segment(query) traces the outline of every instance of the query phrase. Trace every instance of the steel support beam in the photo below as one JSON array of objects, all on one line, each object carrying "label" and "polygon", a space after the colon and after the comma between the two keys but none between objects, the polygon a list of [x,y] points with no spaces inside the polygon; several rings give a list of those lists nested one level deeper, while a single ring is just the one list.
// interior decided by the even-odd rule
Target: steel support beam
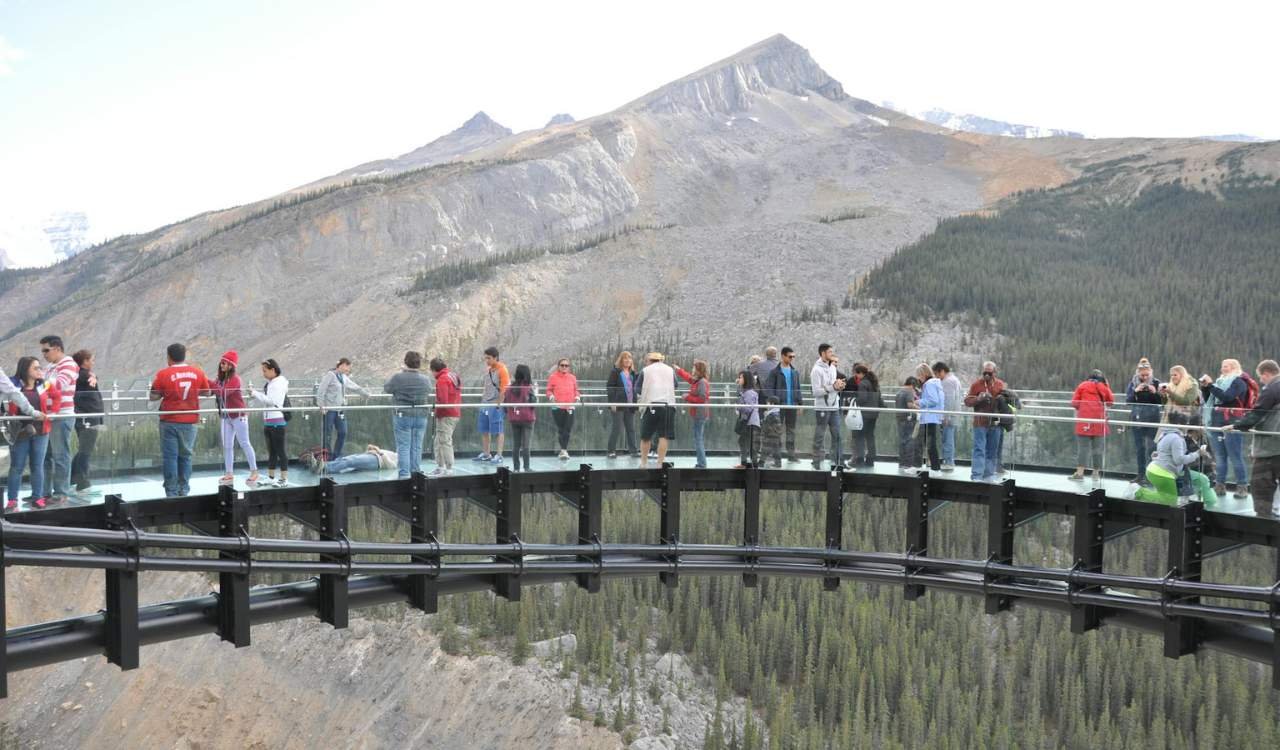
[{"label": "steel support beam", "polygon": [[[675,468],[669,463],[665,463],[660,470],[662,485],[659,496],[660,524],[660,544],[675,546],[679,544],[681,505],[681,470]],[[676,552],[666,558],[672,566],[673,570],[659,573],[659,578],[666,587],[675,588],[678,583],[678,570],[679,554]]]},{"label": "steel support beam", "polygon": [[[1085,495],[1080,496],[1072,515],[1073,571],[1100,573],[1103,571],[1105,535],[1105,490],[1098,488]],[[1097,606],[1073,603],[1070,628],[1073,633],[1080,634],[1096,628],[1101,624],[1101,612]],[[1099,590],[1100,586],[1079,584],[1074,581],[1068,581],[1068,590],[1073,595]]]},{"label": "steel support beam", "polygon": [[[909,490],[906,505],[906,553],[909,557],[915,555],[928,556],[928,533],[930,493],[930,484],[928,474],[920,473]],[[904,599],[911,601],[921,598],[925,593],[925,586],[908,582],[904,586]],[[921,570],[918,566],[907,564],[904,571],[909,580],[911,576]]]},{"label": "steel support beam", "polygon": [[[500,544],[519,543],[522,532],[522,498],[521,475],[503,466],[497,469],[494,481],[496,500],[495,514],[496,518],[496,541]],[[521,583],[519,574],[500,573],[494,576],[495,593],[509,601],[519,601],[521,597]],[[515,554],[498,558],[523,565],[523,554]]]},{"label": "steel support beam", "polygon": [[[743,547],[752,547],[760,544],[760,506],[761,484],[760,469],[754,466],[745,470],[743,528],[742,543]],[[756,587],[758,583],[758,574],[751,572],[742,574],[742,579],[744,587]],[[754,565],[758,559],[754,556],[747,555],[742,559],[749,565]]]},{"label": "steel support beam", "polygon": [[218,611],[218,633],[220,638],[239,648],[250,646],[249,572],[252,550],[248,548],[249,533],[248,526],[248,509],[243,493],[237,492],[232,486],[224,485],[218,490],[219,520],[217,528],[218,536],[226,538],[242,538],[246,546],[238,552],[220,551],[217,556],[221,560],[234,560],[243,563],[243,573],[219,573]]},{"label": "steel support beam", "polygon": [[[1168,563],[1171,568],[1165,579],[1179,579],[1189,581],[1200,581],[1202,564],[1204,505],[1198,500],[1173,509],[1168,535]],[[1198,621],[1189,617],[1166,616],[1164,639],[1164,656],[1174,658],[1195,652],[1199,647]],[[1162,592],[1162,605],[1179,601],[1199,604],[1199,597],[1182,597]]]},{"label": "steel support beam", "polygon": [[[316,489],[319,521],[319,535],[321,540],[347,542],[348,517],[344,485],[337,484],[331,477],[323,477]],[[348,627],[349,618],[349,574],[322,573],[319,577],[318,613],[321,620],[339,629]],[[346,554],[332,555],[320,555],[320,561],[343,564],[350,570],[351,557],[349,549]]]},{"label": "steel support beam", "polygon": [[[441,530],[438,487],[421,470],[413,473],[410,479],[410,541],[414,543],[427,543],[438,542]],[[438,612],[438,589],[436,583],[437,574],[408,575],[407,583],[410,606],[429,614]],[[418,563],[433,563],[439,566],[439,559],[423,555],[412,555],[411,560]]]},{"label": "steel support beam", "polygon": [[[838,550],[842,549],[844,508],[843,495],[843,471],[838,461],[834,468],[826,475],[825,502],[825,545],[827,549]],[[824,591],[836,591],[841,580],[835,576],[827,576],[823,578]]]},{"label": "steel support beam", "polygon": [[[589,464],[580,464],[578,475],[577,496],[575,502],[578,512],[578,523],[577,544],[600,544],[602,536],[602,516],[603,482],[601,475],[593,470]],[[592,594],[600,590],[601,578],[598,567],[596,573],[580,573],[575,575],[575,581],[579,587]],[[579,555],[576,559],[586,562],[594,562],[597,566],[601,565],[601,553],[593,555]]]},{"label": "steel support beam", "polygon": [[[123,555],[135,564],[124,569],[105,570],[105,651],[108,661],[127,671],[139,667],[138,576],[136,562],[140,553],[136,544],[126,548]],[[132,508],[118,495],[108,495],[105,500],[106,510],[106,524],[109,529],[137,531],[130,514]]]},{"label": "steel support beam", "polygon": [[[1016,524],[1016,483],[1011,479],[992,486],[988,501],[988,558],[990,562],[1009,565],[1013,563],[1014,539]],[[986,614],[996,614],[1009,608],[1012,601],[1009,597],[996,594],[990,594],[984,597]],[[984,574],[984,580],[987,585],[1002,583],[1007,580],[1006,576]]]}]

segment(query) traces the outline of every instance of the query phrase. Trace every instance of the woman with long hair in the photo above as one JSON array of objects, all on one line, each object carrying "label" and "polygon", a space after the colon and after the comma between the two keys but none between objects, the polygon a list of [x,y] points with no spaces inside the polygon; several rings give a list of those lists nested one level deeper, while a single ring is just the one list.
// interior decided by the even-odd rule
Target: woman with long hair
[{"label": "woman with long hair", "polygon": [[505,393],[503,403],[515,406],[504,406],[507,418],[511,426],[513,465],[515,471],[520,471],[523,460],[523,471],[530,471],[531,436],[536,419],[536,412],[532,404],[537,400],[537,392],[532,382],[530,369],[527,365],[521,364],[516,367],[512,380]]},{"label": "woman with long hair", "polygon": [[619,404],[635,404],[638,393],[635,386],[636,374],[633,355],[628,351],[624,351],[619,354],[614,367],[607,380],[607,396],[610,406],[611,427],[607,447],[607,459],[616,459],[615,449],[624,431],[626,438],[626,447],[630,456],[638,456],[635,422],[636,407]]},{"label": "woman with long hair", "polygon": [[[42,420],[34,419],[11,423],[10,469],[8,477],[6,511],[17,509],[24,469],[29,465],[32,494],[27,499],[32,508],[41,509],[50,504],[47,495],[45,460],[53,422],[47,417]],[[54,380],[43,380],[44,373],[38,358],[25,356],[19,359],[12,382],[21,392],[19,398],[23,398],[37,411],[44,415],[57,414],[61,405],[61,393]],[[9,403],[9,416],[19,416],[20,410],[16,403]]]},{"label": "woman with long hair", "polygon": [[856,404],[861,411],[863,422],[863,429],[853,432],[853,454],[850,460],[850,467],[873,467],[876,455],[875,428],[880,412],[869,409],[879,409],[885,406],[877,376],[867,365],[860,363],[854,366],[855,379],[857,383],[854,399]]},{"label": "woman with long hair", "polygon": [[220,434],[224,460],[224,474],[219,480],[220,485],[234,485],[234,457],[235,447],[238,443],[251,471],[247,481],[248,486],[253,487],[257,485],[259,478],[255,452],[251,444],[242,383],[237,373],[238,353],[234,350],[229,350],[221,356],[216,369],[216,377],[210,384],[220,418]]},{"label": "woman with long hair", "polygon": [[707,468],[707,460],[705,446],[705,430],[710,417],[710,410],[706,405],[710,398],[709,366],[705,360],[694,360],[692,373],[678,367],[675,373],[689,384],[689,389],[683,397],[686,403],[690,404],[689,413],[692,424],[692,430],[695,453],[695,468]]},{"label": "woman with long hair", "polygon": [[[280,487],[288,486],[288,459],[286,449],[286,426],[288,420],[283,410],[288,392],[288,380],[283,375],[280,367],[276,360],[270,358],[261,362],[261,371],[267,382],[264,391],[252,390],[251,395],[256,403],[269,409],[264,412],[264,434],[269,450],[268,467],[268,483]],[[280,474],[279,482],[275,482],[275,474],[278,467]]]},{"label": "woman with long hair", "polygon": [[748,370],[744,370],[739,373],[737,380],[739,391],[736,410],[738,419],[735,428],[739,438],[740,462],[735,468],[744,468],[757,465],[757,437],[760,428],[759,403],[759,396],[756,390],[756,377]]}]

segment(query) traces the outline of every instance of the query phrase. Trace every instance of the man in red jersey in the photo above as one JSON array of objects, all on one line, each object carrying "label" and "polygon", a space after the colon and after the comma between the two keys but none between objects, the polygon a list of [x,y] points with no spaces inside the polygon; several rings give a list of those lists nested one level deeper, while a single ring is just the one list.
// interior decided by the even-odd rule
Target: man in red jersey
[{"label": "man in red jersey", "polygon": [[167,346],[168,366],[157,373],[151,386],[150,397],[152,401],[160,401],[160,431],[165,497],[185,496],[189,494],[189,482],[191,471],[191,458],[196,437],[200,396],[209,394],[209,383],[204,372],[200,368],[186,363],[186,346],[177,343]]}]

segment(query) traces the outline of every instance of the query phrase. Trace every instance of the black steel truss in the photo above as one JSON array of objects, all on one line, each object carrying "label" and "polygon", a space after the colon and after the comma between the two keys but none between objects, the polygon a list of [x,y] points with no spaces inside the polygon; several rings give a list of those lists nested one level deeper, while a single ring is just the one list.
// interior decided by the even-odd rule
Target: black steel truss
[{"label": "black steel truss", "polygon": [[[930,588],[982,597],[990,614],[1027,604],[1069,613],[1073,633],[1113,623],[1163,634],[1166,656],[1176,658],[1205,647],[1280,665],[1280,586],[1242,586],[1201,581],[1201,563],[1207,555],[1245,545],[1280,546],[1280,523],[1211,511],[1198,502],[1176,507],[1106,498],[1101,490],[1083,494],[1019,487],[1012,481],[991,485],[935,477],[760,469],[624,469],[597,471],[585,463],[576,470],[516,474],[501,468],[496,474],[428,479],[419,473],[409,479],[340,485],[326,478],[319,486],[240,492],[224,487],[215,495],[125,503],[111,495],[103,505],[30,511],[6,516],[0,527],[2,566],[101,568],[106,576],[106,605],[101,613],[9,630],[0,641],[0,687],[7,691],[7,672],[100,653],[125,670],[138,667],[140,646],[211,631],[238,647],[249,646],[251,625],[313,615],[338,628],[347,626],[350,609],[397,601],[434,613],[440,593],[489,590],[514,602],[524,586],[563,580],[595,592],[605,577],[658,575],[666,586],[677,586],[680,575],[741,575],[744,585],[754,586],[761,575],[820,578],[828,591],[846,580],[903,586],[906,599],[918,599]],[[763,490],[808,491],[825,495],[825,544],[816,548],[765,546],[760,539],[760,497]],[[906,506],[906,549],[900,553],[845,550],[842,535],[845,496],[851,493],[902,499]],[[743,535],[739,545],[687,544],[680,537],[680,495],[693,491],[742,491]],[[983,505],[989,510],[986,560],[944,559],[928,555],[930,514],[947,503]],[[642,490],[657,501],[661,531],[655,544],[606,544],[601,521],[605,491]],[[1133,528],[1160,528],[1168,533],[1170,570],[1161,578],[1104,573],[1103,545]],[[1047,514],[1066,516],[1073,524],[1073,567],[1057,569],[1015,564],[1013,542],[1018,527]],[[529,544],[520,538],[524,497],[536,493],[554,494],[579,513],[576,544]],[[192,571],[218,574],[219,594],[139,608],[136,585],[141,571]],[[440,500],[469,500],[495,515],[493,544],[441,543]],[[354,541],[347,536],[347,515],[352,507],[376,507],[410,523],[409,539],[402,543]],[[250,517],[285,514],[317,530],[319,541],[252,538],[248,532]],[[252,573],[314,574],[314,581],[248,589]],[[145,554],[146,550],[206,550],[217,557],[181,557]],[[204,535],[160,533],[148,529],[182,524]],[[311,560],[277,560],[260,554],[303,553]],[[1280,669],[1273,669],[1273,686],[1280,687]],[[1206,596],[1229,603],[1206,605]]]}]

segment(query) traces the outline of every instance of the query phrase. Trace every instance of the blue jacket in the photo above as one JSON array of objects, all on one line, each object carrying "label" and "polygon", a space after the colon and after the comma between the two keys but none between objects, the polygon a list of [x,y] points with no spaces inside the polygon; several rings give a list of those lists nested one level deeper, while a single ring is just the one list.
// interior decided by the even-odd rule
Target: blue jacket
[{"label": "blue jacket", "polygon": [[940,412],[945,407],[945,394],[940,380],[936,378],[931,378],[923,384],[919,404],[921,412],[920,419],[920,424],[942,424],[943,416]]}]

